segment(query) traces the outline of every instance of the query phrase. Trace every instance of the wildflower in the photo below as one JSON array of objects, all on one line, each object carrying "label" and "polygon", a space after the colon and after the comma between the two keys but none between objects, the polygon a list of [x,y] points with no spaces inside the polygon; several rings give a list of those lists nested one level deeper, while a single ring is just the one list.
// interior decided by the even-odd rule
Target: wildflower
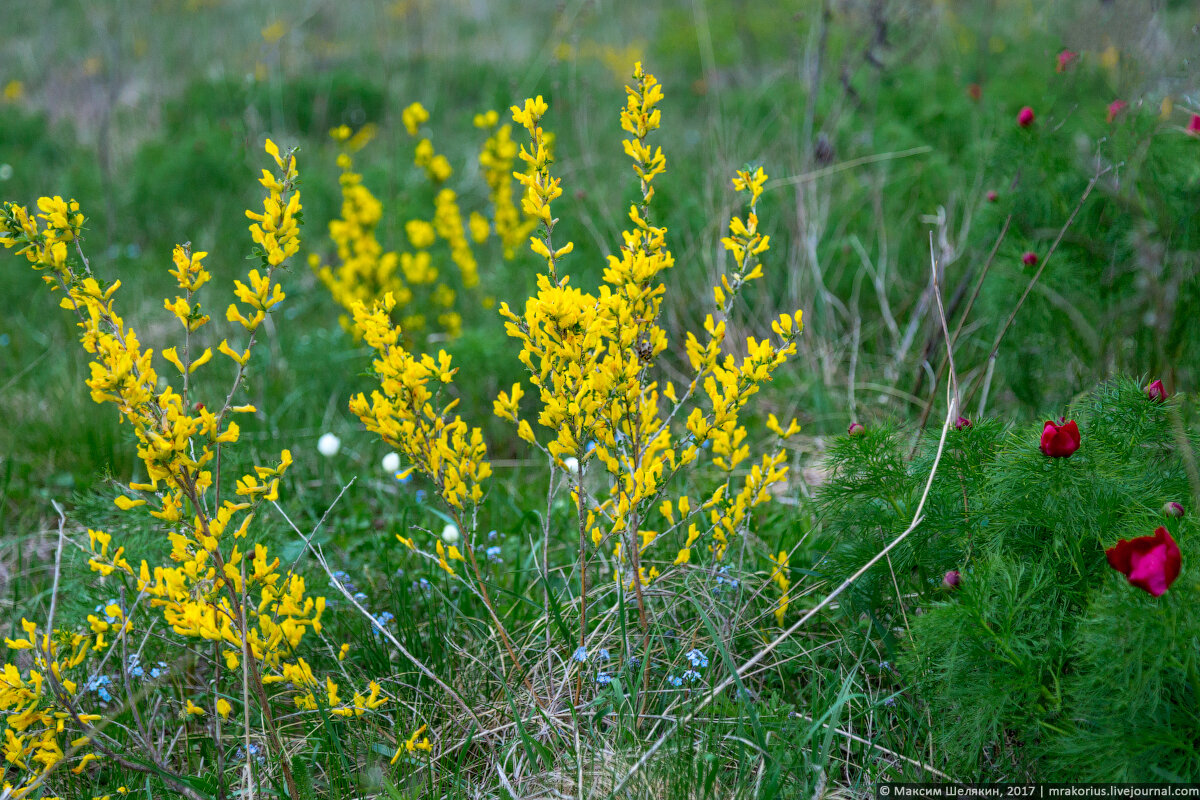
[{"label": "wildflower", "polygon": [[493,529],[488,532],[487,537],[488,541],[494,541],[498,538],[498,534],[497,530]]},{"label": "wildflower", "polygon": [[340,449],[341,442],[339,438],[331,432],[327,432],[319,438],[317,446],[318,452],[325,457],[331,457],[336,456]]},{"label": "wildflower", "polygon": [[994,203],[998,202],[999,196],[997,192],[993,190],[989,190],[986,194],[986,199],[988,203]]},{"label": "wildflower", "polygon": [[1178,518],[1183,516],[1185,512],[1184,507],[1178,502],[1171,501],[1164,504],[1163,508],[1163,512],[1165,515]]},{"label": "wildflower", "polygon": [[1112,123],[1119,114],[1127,107],[1127,103],[1123,100],[1117,99],[1108,105],[1106,118],[1107,122]]},{"label": "wildflower", "polygon": [[955,430],[962,430],[973,426],[969,418],[959,415],[955,423]]},{"label": "wildflower", "polygon": [[611,657],[610,651],[606,648],[600,648],[597,654],[597,658],[601,661],[608,661]]},{"label": "wildflower", "polygon": [[1147,592],[1156,598],[1164,594],[1179,575],[1181,567],[1181,555],[1179,547],[1165,527],[1159,526],[1153,536],[1143,536],[1130,540],[1120,539],[1116,545],[1106,550],[1106,557],[1111,566],[1126,576],[1130,584]]},{"label": "wildflower", "polygon": [[1033,266],[1037,265],[1039,258],[1037,254],[1028,250],[1022,256],[1022,262],[1027,266]]},{"label": "wildflower", "polygon": [[1051,421],[1046,421],[1040,441],[1040,448],[1044,455],[1051,457],[1069,457],[1079,448],[1081,439],[1077,424],[1074,420],[1066,421],[1060,419],[1058,424]]},{"label": "wildflower", "polygon": [[353,598],[360,603],[364,603],[368,600],[368,596],[364,592],[359,591],[354,593]]},{"label": "wildflower", "polygon": [[1145,391],[1149,400],[1156,402],[1164,402],[1168,396],[1166,389],[1161,380],[1155,380],[1146,387]]},{"label": "wildflower", "polygon": [[626,662],[626,667],[631,671],[637,670],[641,665],[641,661],[640,657],[636,656],[630,656]]},{"label": "wildflower", "polygon": [[503,560],[501,556],[501,547],[498,545],[494,545],[487,547],[485,553],[487,560],[493,563],[503,563]]},{"label": "wildflower", "polygon": [[1078,53],[1065,49],[1057,55],[1056,64],[1056,72],[1061,73],[1065,72],[1069,66],[1078,58]]},{"label": "wildflower", "polygon": [[682,680],[692,683],[696,683],[702,679],[702,675],[696,670],[689,669],[682,674]]},{"label": "wildflower", "polygon": [[401,460],[399,454],[393,451],[385,455],[382,460],[382,467],[385,472],[390,473],[397,473],[401,465]]},{"label": "wildflower", "polygon": [[852,436],[856,436],[864,434],[866,430],[864,426],[857,422],[852,422],[848,428],[848,435]]},{"label": "wildflower", "polygon": [[232,706],[229,701],[224,698],[219,698],[216,703],[216,708],[217,712],[223,720],[228,718],[232,710]]},{"label": "wildflower", "polygon": [[601,671],[597,673],[595,680],[597,684],[604,686],[610,684],[612,680],[612,676],[606,671]]},{"label": "wildflower", "polygon": [[958,588],[961,583],[961,573],[957,570],[950,570],[945,573],[942,583],[942,586],[947,589],[952,590]]},{"label": "wildflower", "polygon": [[1193,114],[1186,128],[1186,133],[1193,135],[1200,135],[1200,114]]},{"label": "wildflower", "polygon": [[687,658],[693,667],[704,668],[708,667],[709,661],[706,655],[698,649],[693,649],[686,653],[685,654],[685,658]]},{"label": "wildflower", "polygon": [[389,612],[385,611],[377,615],[375,619],[381,627],[385,627],[394,619],[394,615]]},{"label": "wildflower", "polygon": [[579,663],[586,663],[588,656],[588,652],[585,646],[581,646],[577,647],[572,656],[572,660],[573,660]]},{"label": "wildflower", "polygon": [[454,545],[459,541],[460,536],[458,527],[452,523],[447,523],[444,527],[441,536],[442,541],[449,545]]},{"label": "wildflower", "polygon": [[1027,128],[1033,124],[1035,117],[1033,109],[1026,105],[1025,107],[1021,108],[1017,116],[1017,122],[1020,127]]},{"label": "wildflower", "polygon": [[679,687],[682,686],[683,681],[681,677],[672,675],[667,678],[668,683],[675,687]]}]

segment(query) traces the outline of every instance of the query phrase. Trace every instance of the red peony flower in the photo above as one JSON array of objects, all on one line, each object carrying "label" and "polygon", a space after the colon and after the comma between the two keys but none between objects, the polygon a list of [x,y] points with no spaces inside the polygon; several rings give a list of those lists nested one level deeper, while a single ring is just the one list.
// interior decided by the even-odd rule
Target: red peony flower
[{"label": "red peony flower", "polygon": [[1027,266],[1034,266],[1038,263],[1039,259],[1036,253],[1030,252],[1025,252],[1022,256],[1022,262]]},{"label": "red peony flower", "polygon": [[971,421],[967,418],[960,415],[957,419],[955,423],[955,428],[958,430],[962,430],[966,428],[970,428],[972,425]]},{"label": "red peony flower", "polygon": [[1056,70],[1059,74],[1065,72],[1070,64],[1077,59],[1079,54],[1065,49],[1058,54],[1057,59]]},{"label": "red peony flower", "polygon": [[1068,421],[1062,420],[1057,424],[1052,421],[1046,421],[1040,441],[1040,448],[1044,455],[1051,457],[1068,457],[1077,451],[1080,445],[1081,439],[1077,424],[1074,420]]},{"label": "red peony flower", "polygon": [[1165,515],[1178,518],[1183,516],[1185,512],[1184,507],[1178,502],[1171,501],[1164,504],[1163,508],[1163,512]]},{"label": "red peony flower", "polygon": [[1167,392],[1161,380],[1155,380],[1146,387],[1146,394],[1149,400],[1156,402],[1164,402],[1167,398]]},{"label": "red peony flower", "polygon": [[1109,104],[1107,111],[1107,122],[1112,123],[1119,113],[1127,107],[1127,103],[1119,99]]},{"label": "red peony flower", "polygon": [[1026,106],[1019,111],[1017,118],[1018,125],[1024,128],[1029,127],[1034,121],[1035,116],[1032,107]]},{"label": "red peony flower", "polygon": [[857,422],[852,422],[848,429],[848,434],[851,436],[856,436],[865,433],[865,427],[861,424]]},{"label": "red peony flower", "polygon": [[942,584],[945,589],[956,589],[961,583],[961,575],[959,571],[955,570],[946,571]]},{"label": "red peony flower", "polygon": [[1186,129],[1189,134],[1200,135],[1200,114],[1193,114]]},{"label": "red peony flower", "polygon": [[1181,567],[1181,551],[1165,527],[1159,526],[1153,536],[1143,536],[1128,540],[1122,539],[1113,547],[1106,550],[1106,557],[1111,566],[1126,576],[1130,584],[1144,590],[1156,598],[1167,591],[1179,575]]},{"label": "red peony flower", "polygon": [[995,203],[998,201],[999,197],[998,193],[993,190],[989,190],[986,195],[986,198],[989,203]]}]

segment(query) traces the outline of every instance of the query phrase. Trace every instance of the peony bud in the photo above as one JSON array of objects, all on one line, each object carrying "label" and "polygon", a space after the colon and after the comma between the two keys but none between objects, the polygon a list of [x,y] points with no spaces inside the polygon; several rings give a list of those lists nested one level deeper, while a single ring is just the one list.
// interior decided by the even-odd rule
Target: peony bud
[{"label": "peony bud", "polygon": [[857,422],[852,422],[848,429],[848,434],[851,436],[858,436],[865,433],[865,427],[861,424]]},{"label": "peony bud", "polygon": [[1077,424],[1074,420],[1068,421],[1060,421],[1060,425],[1050,421],[1046,421],[1040,441],[1040,448],[1044,455],[1051,457],[1068,457],[1077,451],[1080,445],[1081,439]]},{"label": "peony bud", "polygon": [[957,430],[961,430],[972,427],[971,421],[967,418],[960,415],[957,419],[955,423],[955,427]]},{"label": "peony bud", "polygon": [[1037,265],[1039,258],[1036,253],[1026,251],[1022,256],[1022,262],[1027,266],[1033,266]]},{"label": "peony bud", "polygon": [[957,570],[951,570],[945,573],[942,584],[944,588],[951,590],[958,588],[962,580],[960,572]]},{"label": "peony bud", "polygon": [[1025,128],[1029,127],[1034,122],[1035,116],[1031,107],[1025,106],[1018,112],[1017,121],[1019,126]]},{"label": "peony bud", "polygon": [[1112,123],[1115,119],[1127,106],[1126,102],[1118,99],[1109,104],[1107,111],[1107,122]]},{"label": "peony bud", "polygon": [[1078,53],[1067,50],[1062,50],[1057,57],[1056,70],[1059,74],[1065,72],[1070,64],[1077,59]]},{"label": "peony bud", "polygon": [[1178,518],[1184,516],[1184,507],[1179,502],[1171,501],[1164,504],[1163,508],[1163,512],[1165,515]]},{"label": "peony bud", "polygon": [[1193,114],[1186,128],[1187,133],[1194,135],[1200,135],[1200,114]]},{"label": "peony bud", "polygon": [[986,194],[986,199],[988,203],[994,203],[998,202],[999,196],[997,192],[993,190],[989,190]]},{"label": "peony bud", "polygon": [[327,432],[320,437],[317,444],[317,448],[320,454],[327,457],[333,457],[339,452],[340,446],[340,440],[336,435],[331,432]]},{"label": "peony bud", "polygon": [[1146,387],[1145,391],[1148,399],[1155,402],[1164,402],[1168,397],[1167,392],[1161,380],[1155,380]]},{"label": "peony bud", "polygon": [[1163,595],[1179,575],[1181,567],[1181,555],[1179,547],[1165,527],[1159,526],[1153,536],[1144,536],[1129,540],[1122,539],[1113,547],[1106,550],[1106,557],[1112,567],[1125,575],[1130,584],[1147,592],[1155,597]]}]

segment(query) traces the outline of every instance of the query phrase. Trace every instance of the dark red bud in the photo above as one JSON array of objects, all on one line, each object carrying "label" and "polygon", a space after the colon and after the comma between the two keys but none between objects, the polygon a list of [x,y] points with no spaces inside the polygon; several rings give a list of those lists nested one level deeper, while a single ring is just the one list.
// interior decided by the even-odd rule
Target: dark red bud
[{"label": "dark red bud", "polygon": [[1145,391],[1149,400],[1156,402],[1164,402],[1168,396],[1166,389],[1161,380],[1155,380],[1146,387]]},{"label": "dark red bud", "polygon": [[1185,511],[1183,505],[1177,502],[1171,501],[1163,505],[1163,512],[1165,515],[1178,518],[1183,516]]},{"label": "dark red bud", "polygon": [[848,431],[849,436],[855,436],[862,435],[866,430],[864,426],[856,421],[850,424]]},{"label": "dark red bud", "polygon": [[1030,252],[1025,252],[1022,256],[1022,262],[1027,266],[1034,266],[1038,263],[1039,259],[1036,253]]},{"label": "dark red bud", "polygon": [[957,570],[951,570],[945,573],[942,584],[944,588],[952,590],[958,588],[962,580],[960,572]]}]

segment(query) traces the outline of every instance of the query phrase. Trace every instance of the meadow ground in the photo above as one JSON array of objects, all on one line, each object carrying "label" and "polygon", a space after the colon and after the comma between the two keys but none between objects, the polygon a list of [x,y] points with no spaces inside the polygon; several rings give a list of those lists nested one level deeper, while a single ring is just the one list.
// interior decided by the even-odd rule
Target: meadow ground
[{"label": "meadow ground", "polygon": [[[339,4],[137,0],[13,6],[0,33],[0,194],[8,242],[0,273],[0,587],[9,652],[0,699],[6,717],[5,780],[15,797],[865,797],[883,780],[1200,782],[1200,583],[1191,559],[1197,545],[1200,190],[1200,14],[1190,2],[851,2],[530,3],[403,0]],[[300,192],[303,223],[293,241],[288,201]]]}]

